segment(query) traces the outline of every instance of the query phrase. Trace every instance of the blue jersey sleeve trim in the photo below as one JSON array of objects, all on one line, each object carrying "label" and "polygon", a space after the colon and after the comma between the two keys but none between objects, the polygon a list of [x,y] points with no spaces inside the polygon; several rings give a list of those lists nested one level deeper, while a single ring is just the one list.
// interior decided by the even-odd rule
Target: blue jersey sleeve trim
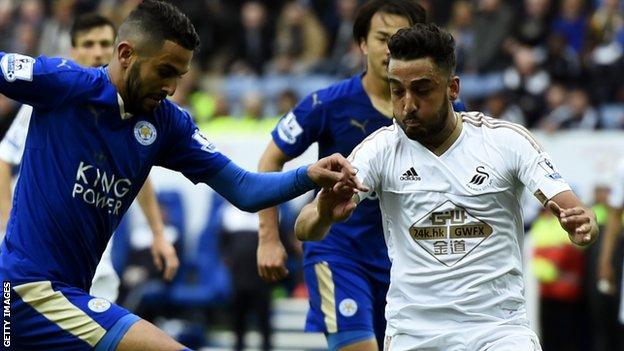
[{"label": "blue jersey sleeve trim", "polygon": [[326,334],[327,338],[328,346],[328,350],[332,351],[336,351],[346,346],[359,342],[370,339],[376,339],[374,332],[371,330],[354,330],[352,331],[348,331],[333,333]]},{"label": "blue jersey sleeve trim", "polygon": [[209,179],[206,183],[235,206],[244,211],[253,212],[282,203],[314,189],[316,186],[310,179],[307,174],[307,166],[300,167],[294,170],[284,172],[262,173],[256,173],[247,171],[239,167],[233,162],[229,162],[223,169]]},{"label": "blue jersey sleeve trim", "polygon": [[137,322],[142,319],[134,314],[127,314],[118,320],[113,326],[96,345],[95,351],[115,351],[119,343],[125,335],[131,326]]}]

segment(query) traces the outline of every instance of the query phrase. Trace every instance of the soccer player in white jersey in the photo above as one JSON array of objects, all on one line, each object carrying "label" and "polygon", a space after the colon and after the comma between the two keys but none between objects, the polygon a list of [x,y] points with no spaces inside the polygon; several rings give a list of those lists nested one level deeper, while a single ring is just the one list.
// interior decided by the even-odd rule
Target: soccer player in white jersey
[{"label": "soccer player in white jersey", "polygon": [[[70,33],[72,46],[71,59],[86,67],[96,67],[104,65],[111,60],[113,53],[113,45],[116,33],[113,23],[105,17],[95,14],[86,14],[76,18],[71,28]],[[12,205],[11,176],[11,168],[21,163],[30,121],[33,110],[32,106],[24,104],[20,108],[7,133],[0,143],[0,226],[4,232]],[[164,226],[151,182],[148,178],[137,197],[140,206],[154,235],[153,252],[154,261],[158,269],[163,271],[163,277],[167,280],[171,280],[175,275],[179,266],[179,261],[174,247],[165,238],[163,230]],[[111,248],[110,242],[97,268],[90,291],[94,296],[101,297],[113,302],[117,299],[120,281],[112,265],[110,252]]]},{"label": "soccer player in white jersey", "polygon": [[[386,312],[387,324],[385,350],[470,351],[532,351],[541,349],[536,334],[529,328],[523,295],[522,254],[523,219],[521,214],[520,197],[525,187],[557,215],[562,226],[576,245],[587,245],[597,237],[598,229],[593,212],[583,206],[555,168],[549,157],[526,129],[518,125],[489,118],[480,113],[456,113],[450,104],[459,94],[459,78],[455,76],[454,40],[449,33],[432,24],[418,24],[399,31],[389,40],[390,59],[388,71],[395,120],[393,126],[381,128],[356,147],[349,158],[362,182],[379,196],[385,236],[392,265]],[[314,202],[304,207],[296,223],[296,235],[303,240],[320,240],[332,223],[346,219],[367,193],[346,191],[337,193],[323,188]]]}]

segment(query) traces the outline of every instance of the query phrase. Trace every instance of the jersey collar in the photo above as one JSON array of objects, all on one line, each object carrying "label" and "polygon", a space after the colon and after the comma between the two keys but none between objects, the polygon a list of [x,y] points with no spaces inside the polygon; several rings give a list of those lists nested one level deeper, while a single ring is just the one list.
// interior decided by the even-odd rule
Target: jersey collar
[{"label": "jersey collar", "polygon": [[[120,117],[122,120],[126,120],[131,118],[134,116],[130,113],[125,111],[124,103],[123,99],[117,90],[115,88],[117,97],[117,102],[119,109],[120,113]],[[108,73],[108,65],[106,65],[99,68],[104,71],[104,75],[106,79],[110,84],[111,82],[110,77]]]},{"label": "jersey collar", "polygon": [[449,136],[441,145],[436,148],[432,150],[428,149],[417,141],[411,139],[407,136],[403,130],[394,119],[394,123],[396,124],[402,138],[406,139],[409,142],[419,146],[428,150],[432,153],[438,157],[442,156],[446,152],[452,147],[459,138],[463,129],[463,124],[461,116],[458,113],[454,112],[457,121],[455,127],[452,132]]}]

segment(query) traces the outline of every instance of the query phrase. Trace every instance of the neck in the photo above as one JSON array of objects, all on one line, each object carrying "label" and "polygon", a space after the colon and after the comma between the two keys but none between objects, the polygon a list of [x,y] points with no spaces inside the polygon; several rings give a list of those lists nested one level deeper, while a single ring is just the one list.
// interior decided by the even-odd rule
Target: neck
[{"label": "neck", "polygon": [[364,89],[368,95],[377,99],[388,101],[390,101],[390,93],[389,82],[386,80],[380,79],[376,77],[368,70],[363,77],[362,82]]},{"label": "neck", "polygon": [[107,68],[107,72],[110,80],[124,100],[126,99],[125,94],[123,87],[122,80],[122,74],[121,67],[117,61],[111,61]]},{"label": "neck", "polygon": [[458,122],[458,118],[451,107],[448,112],[445,124],[443,128],[440,132],[435,134],[428,138],[418,141],[429,150],[436,150],[446,142],[456,128]]}]

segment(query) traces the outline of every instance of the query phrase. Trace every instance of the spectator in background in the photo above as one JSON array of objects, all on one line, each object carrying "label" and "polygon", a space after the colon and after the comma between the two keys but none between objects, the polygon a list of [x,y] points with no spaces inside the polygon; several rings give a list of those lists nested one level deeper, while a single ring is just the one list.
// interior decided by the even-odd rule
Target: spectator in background
[{"label": "spectator in background", "polygon": [[544,115],[539,119],[541,120],[551,113],[553,111],[564,104],[565,104],[567,97],[568,92],[564,85],[557,82],[553,82],[547,89],[545,93],[545,104]]},{"label": "spectator in background", "polygon": [[565,37],[568,44],[577,54],[581,54],[583,48],[587,30],[587,19],[584,13],[584,0],[561,0],[559,11],[552,24],[553,31]]},{"label": "spectator in background", "polygon": [[552,78],[567,85],[576,83],[581,77],[582,72],[581,65],[578,54],[568,45],[565,37],[561,34],[555,32],[548,36],[547,45],[546,60],[545,65]]},{"label": "spectator in background", "polygon": [[39,43],[39,53],[48,56],[58,56],[65,57],[69,56],[71,45],[70,30],[74,17],[74,13],[73,8],[75,1],[71,0],[54,0],[52,4],[52,17],[48,19],[44,22]]},{"label": "spectator in background", "polygon": [[566,103],[552,111],[542,122],[540,127],[548,132],[553,132],[557,130],[570,129],[597,129],[599,120],[598,114],[594,107],[590,104],[590,98],[588,93],[585,89],[577,87],[573,89],[567,94]]},{"label": "spectator in background", "polygon": [[598,102],[603,103],[615,100],[618,88],[622,86],[622,77],[624,77],[624,49],[621,43],[617,39],[617,33],[624,28],[624,21],[623,8],[620,4],[620,0],[604,0],[601,5],[590,18],[589,32],[590,32],[588,45],[589,53],[588,57],[591,80],[591,87],[592,97]]},{"label": "spectator in background", "polygon": [[481,73],[485,73],[500,70],[506,67],[509,60],[503,49],[503,44],[505,40],[509,35],[513,26],[514,14],[508,6],[503,0],[478,0],[478,7],[474,19],[474,46],[471,55],[474,58],[477,71]]},{"label": "spectator in background", "polygon": [[279,94],[277,98],[277,113],[279,116],[283,116],[287,114],[291,110],[294,108],[299,99],[298,95],[294,90],[290,89],[286,89]]},{"label": "spectator in background", "polygon": [[293,73],[298,74],[307,72],[321,61],[326,52],[328,42],[326,32],[314,14],[306,7],[297,1],[292,1],[285,4],[279,17],[277,22],[275,43],[276,55],[272,64],[272,73]]},{"label": "spectator in background", "polygon": [[17,52],[22,52],[26,54],[35,56],[39,54],[38,47],[38,38],[41,28],[44,16],[44,10],[43,3],[39,0],[26,0],[20,3],[17,23],[14,25],[15,29],[13,33],[13,42],[10,47]]},{"label": "spectator in background", "polygon": [[550,83],[550,75],[546,70],[539,66],[535,56],[535,51],[529,48],[523,47],[519,47],[514,53],[513,57],[514,65],[505,70],[503,78],[505,88],[511,92],[513,98],[522,110],[528,127],[533,127],[541,115],[544,105],[543,95]]},{"label": "spectator in background", "polygon": [[551,0],[524,0],[523,12],[520,19],[514,29],[512,39],[515,44],[531,47],[543,47],[546,43],[546,39],[550,31],[551,11]]},{"label": "spectator in background", "polygon": [[255,91],[251,91],[246,93],[242,98],[242,112],[243,118],[255,120],[260,120],[264,115],[264,99],[260,92]]},{"label": "spectator in background", "polygon": [[341,77],[348,76],[361,69],[362,60],[353,60],[353,54],[356,54],[356,59],[359,55],[359,48],[353,43],[352,36],[352,30],[355,13],[357,6],[357,0],[338,0],[335,2],[336,12],[338,17],[336,27],[332,34],[331,43],[331,51],[328,59],[318,68],[321,72]]},{"label": "spectator in background", "polygon": [[[605,227],[609,213],[609,206],[610,186],[601,182],[594,187],[594,203],[592,209],[596,215],[597,222],[601,233],[596,243],[586,249],[586,272],[584,288],[589,315],[589,319],[591,343],[590,351],[599,351],[608,350],[621,351],[624,345],[620,343],[622,331],[618,326],[618,315],[619,295],[605,294],[605,291],[599,291],[600,282],[599,273],[601,247],[605,244]],[[622,246],[620,241],[614,249],[615,257],[622,257]],[[617,277],[621,275],[621,261],[614,265]],[[619,290],[619,281],[614,289]]]},{"label": "spectator in background", "polygon": [[529,234],[534,247],[533,256],[531,263],[532,269],[540,284],[540,320],[542,345],[545,351],[579,351],[584,350],[581,345],[585,336],[587,335],[584,322],[585,318],[582,301],[582,289],[584,270],[584,255],[582,249],[572,244],[568,238],[568,234],[560,226],[556,217],[546,210],[542,210],[539,216],[532,224]]},{"label": "spectator in background", "polygon": [[456,70],[458,73],[471,72],[476,69],[476,65],[471,54],[474,50],[475,42],[475,35],[473,27],[473,15],[471,2],[467,0],[461,0],[453,3],[451,18],[447,27],[455,39],[456,45],[456,54],[457,66]]},{"label": "spectator in background", "polygon": [[270,285],[262,280],[259,276],[255,265],[256,259],[256,249],[258,241],[258,224],[257,215],[240,211],[229,203],[225,203],[223,211],[223,224],[221,237],[225,261],[230,270],[233,288],[233,302],[232,300],[234,330],[236,335],[236,342],[234,350],[239,351],[244,350],[244,337],[248,328],[248,318],[252,315],[256,315],[259,329],[262,336],[262,351],[271,351],[271,327],[270,320],[271,290]]},{"label": "spectator in background", "polygon": [[499,92],[486,97],[484,113],[485,114],[498,119],[508,121],[522,125],[526,125],[526,121],[522,110],[512,102],[507,93],[503,92]]},{"label": "spectator in background", "polygon": [[237,34],[231,61],[230,71],[235,74],[252,74],[259,75],[263,73],[265,64],[270,60],[272,52],[271,51],[273,32],[268,20],[266,10],[263,4],[257,1],[250,1],[243,4],[240,13],[240,26]]}]

